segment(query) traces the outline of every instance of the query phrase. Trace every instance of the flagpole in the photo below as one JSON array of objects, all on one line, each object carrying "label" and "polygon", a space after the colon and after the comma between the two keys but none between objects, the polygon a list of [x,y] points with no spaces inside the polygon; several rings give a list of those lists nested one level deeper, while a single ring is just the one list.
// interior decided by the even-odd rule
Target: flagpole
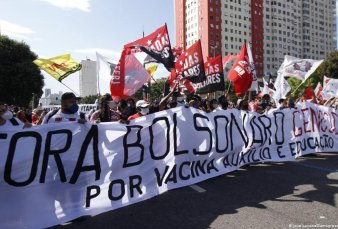
[{"label": "flagpole", "polygon": [[77,93],[65,84],[63,83],[64,82],[58,81],[70,90],[75,94],[78,96],[80,95]]},{"label": "flagpole", "polygon": [[228,95],[231,85],[231,81],[229,81],[229,85],[226,93]]},{"label": "flagpole", "polygon": [[298,86],[291,94],[294,95],[294,94],[299,88],[303,83],[300,83]]}]

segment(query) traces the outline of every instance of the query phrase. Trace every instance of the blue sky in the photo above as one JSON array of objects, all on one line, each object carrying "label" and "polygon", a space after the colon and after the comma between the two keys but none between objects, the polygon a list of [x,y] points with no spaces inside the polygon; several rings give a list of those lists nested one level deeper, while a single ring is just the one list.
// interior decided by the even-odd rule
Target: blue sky
[{"label": "blue sky", "polygon": [[[114,1],[100,0],[0,0],[0,23],[1,33],[9,36],[12,38],[25,41],[38,56],[42,58],[47,58],[68,53],[71,53],[73,58],[78,61],[88,58],[96,61],[96,51],[105,56],[117,60],[124,44],[142,37],[143,27],[146,35],[152,32],[157,28],[167,23],[170,37],[172,44],[175,44],[174,33],[174,5],[172,0],[166,0],[162,1],[154,0],[141,1],[131,0]],[[69,90],[50,76],[44,73],[46,87],[51,88],[54,93],[60,90],[65,92]],[[79,73],[74,73],[64,80],[63,82],[77,92],[79,87],[78,82]],[[158,73],[159,76],[166,76],[169,74],[163,67]]]},{"label": "blue sky", "polygon": [[[143,27],[146,35],[150,33],[165,23],[167,23],[172,45],[175,45],[174,28],[174,7],[173,0],[148,0],[144,1],[130,0],[26,0],[0,0],[0,23],[1,33],[9,36],[12,38],[25,41],[38,56],[42,58],[47,58],[68,53],[72,54],[73,58],[78,61],[88,58],[96,60],[95,51],[105,56],[117,60],[124,44],[142,37]],[[50,76],[44,73],[46,87],[51,88],[54,93],[60,90],[65,92],[69,90]],[[63,82],[77,92],[79,87],[78,82],[79,73],[75,73],[64,80]],[[158,76],[167,76],[168,72],[162,67],[157,73]]]}]

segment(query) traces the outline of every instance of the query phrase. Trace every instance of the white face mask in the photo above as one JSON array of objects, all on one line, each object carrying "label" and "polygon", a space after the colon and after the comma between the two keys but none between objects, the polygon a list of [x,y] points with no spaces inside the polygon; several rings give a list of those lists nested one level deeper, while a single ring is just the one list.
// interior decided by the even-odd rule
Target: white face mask
[{"label": "white face mask", "polygon": [[108,101],[107,103],[110,108],[111,109],[115,109],[117,106],[115,102],[113,101]]},{"label": "white face mask", "polygon": [[13,113],[8,110],[3,114],[2,113],[2,118],[6,120],[9,120],[13,118]]},{"label": "white face mask", "polygon": [[141,108],[140,114],[141,113],[142,115],[146,115],[149,114],[149,108]]},{"label": "white face mask", "polygon": [[182,97],[177,97],[176,101],[180,103],[184,101],[184,98]]}]

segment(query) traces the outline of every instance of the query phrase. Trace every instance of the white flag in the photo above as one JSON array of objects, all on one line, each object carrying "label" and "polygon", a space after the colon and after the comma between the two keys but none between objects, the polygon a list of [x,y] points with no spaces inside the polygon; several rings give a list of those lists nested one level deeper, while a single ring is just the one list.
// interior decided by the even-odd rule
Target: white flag
[{"label": "white flag", "polygon": [[290,85],[288,83],[284,77],[280,74],[278,74],[276,81],[274,85],[276,90],[273,96],[273,100],[274,99],[276,104],[278,105],[280,99],[286,99],[286,96],[287,94],[291,89]]},{"label": "white flag", "polygon": [[250,91],[256,91],[257,93],[258,89],[258,85],[256,72],[255,67],[255,66],[252,54],[251,47],[249,44],[246,44],[247,48],[247,51],[249,59],[250,66],[251,70],[253,73],[253,80],[251,86]]},{"label": "white flag", "polygon": [[294,77],[300,80],[303,82],[318,68],[323,61],[323,60],[302,59],[295,57],[286,55],[284,61],[278,71],[278,75],[280,74],[283,78],[288,77]]},{"label": "white flag", "polygon": [[325,87],[328,82],[329,82],[331,78],[327,77],[324,75],[323,82],[323,89]]},{"label": "white flag", "polygon": [[[324,100],[328,100],[329,98],[333,96],[338,97],[338,79],[328,78],[329,79],[323,88],[321,95],[322,95]],[[325,77],[324,80],[325,82]]]},{"label": "white flag", "polygon": [[147,82],[150,76],[149,72],[148,72],[134,55],[135,54],[131,54],[126,56],[125,65],[125,73],[124,90],[123,94],[126,95],[131,96]]},{"label": "white flag", "polygon": [[96,52],[97,59],[96,64],[98,84],[98,90],[101,94],[110,93],[110,82],[113,71],[116,66],[116,63],[114,63],[110,60],[107,58]]},{"label": "white flag", "polygon": [[321,94],[321,90],[322,92],[323,88],[320,82],[319,81],[314,91],[316,97],[319,97]]}]

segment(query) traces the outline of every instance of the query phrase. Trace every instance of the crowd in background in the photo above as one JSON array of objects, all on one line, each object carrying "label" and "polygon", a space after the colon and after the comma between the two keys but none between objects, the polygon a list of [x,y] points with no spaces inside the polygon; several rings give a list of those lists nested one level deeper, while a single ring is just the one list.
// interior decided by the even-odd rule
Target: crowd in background
[{"label": "crowd in background", "polygon": [[262,114],[266,114],[271,109],[297,108],[300,103],[307,102],[328,106],[337,107],[338,103],[338,99],[333,97],[326,101],[321,98],[317,98],[311,90],[306,91],[300,95],[298,99],[294,100],[292,96],[279,100],[277,105],[268,93],[264,95],[259,94],[251,99],[246,95],[242,98],[238,98],[234,102],[225,94],[217,98],[210,99],[209,93],[205,98],[198,95],[190,95],[186,96],[175,88],[167,95],[161,99],[156,98],[149,102],[145,100],[137,100],[131,97],[114,102],[110,94],[106,94],[100,97],[96,102],[96,108],[92,110],[87,114],[79,112],[78,99],[73,93],[69,92],[64,93],[61,98],[61,108],[47,112],[40,108],[32,109],[20,107],[10,106],[0,102],[0,127],[5,125],[8,119],[7,125],[17,125],[27,127],[34,125],[45,125],[50,123],[54,123],[74,121],[81,123],[85,123],[89,122],[95,124],[105,122],[118,122],[128,124],[130,121],[146,115],[180,106],[191,107],[207,112],[216,112],[220,110],[235,109],[256,112]]}]

